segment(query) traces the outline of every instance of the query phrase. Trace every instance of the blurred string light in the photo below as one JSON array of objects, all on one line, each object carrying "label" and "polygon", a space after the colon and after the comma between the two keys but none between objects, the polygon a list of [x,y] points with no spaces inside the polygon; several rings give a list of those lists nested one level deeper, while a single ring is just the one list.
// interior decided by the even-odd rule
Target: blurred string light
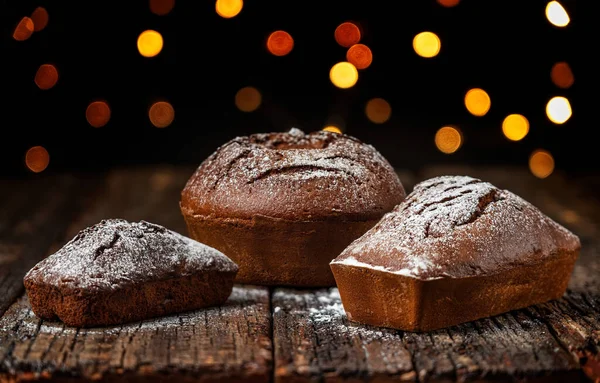
[{"label": "blurred string light", "polygon": [[547,116],[553,123],[558,124],[562,124],[566,122],[572,115],[572,111],[570,103],[567,98],[560,96],[556,96],[549,100],[546,106],[546,112]]},{"label": "blurred string light", "polygon": [[14,30],[13,34],[13,38],[17,41],[24,41],[30,38],[34,30],[34,23],[30,17],[23,17],[17,25]]},{"label": "blurred string light", "polygon": [[365,109],[366,114],[368,119],[372,122],[378,124],[384,123],[390,119],[391,113],[391,106],[387,101],[382,98],[373,98],[367,102]]},{"label": "blurred string light", "polygon": [[551,72],[551,79],[554,84],[558,87],[564,89],[570,88],[574,82],[574,76],[570,67],[567,62],[558,62],[552,67]]},{"label": "blurred string light", "polygon": [[346,54],[346,58],[348,62],[352,63],[356,68],[360,70],[368,68],[371,64],[373,59],[372,53],[369,47],[363,44],[353,44],[348,50]]},{"label": "blurred string light", "polygon": [[334,37],[336,41],[340,46],[348,48],[355,44],[359,42],[361,38],[361,33],[359,27],[355,24],[351,22],[344,22],[337,27],[334,32]]},{"label": "blurred string light", "polygon": [[164,128],[170,125],[173,121],[175,116],[175,112],[173,106],[169,102],[163,101],[159,101],[152,104],[148,112],[149,118],[151,122],[155,127],[160,128]]},{"label": "blurred string light", "polygon": [[358,72],[355,66],[348,62],[339,62],[332,67],[330,71],[330,80],[335,86],[339,88],[346,89],[351,87],[355,85],[358,80]]},{"label": "blurred string light", "polygon": [[459,129],[454,127],[448,126],[444,126],[437,131],[434,138],[434,142],[438,150],[446,154],[451,154],[457,151],[462,145],[462,135]]},{"label": "blurred string light", "polygon": [[138,50],[141,55],[145,57],[153,57],[159,54],[163,47],[163,40],[162,36],[159,32],[152,30],[146,30],[141,33],[138,38],[137,43]]},{"label": "blurred string light", "polygon": [[88,122],[91,126],[95,128],[99,128],[105,126],[109,122],[111,115],[111,111],[109,105],[104,101],[94,101],[87,106],[86,113],[86,118]]},{"label": "blurred string light", "polygon": [[503,121],[502,126],[502,130],[505,137],[512,141],[519,141],[523,139],[529,132],[529,121],[523,115],[517,114],[509,114]]},{"label": "blurred string light", "polygon": [[491,100],[488,94],[483,89],[477,88],[473,88],[468,91],[465,96],[464,101],[465,105],[467,109],[472,115],[477,116],[484,116],[489,110],[491,106]]},{"label": "blurred string light", "polygon": [[35,173],[39,173],[45,170],[49,164],[49,159],[50,159],[48,151],[44,147],[40,146],[34,146],[27,150],[25,157],[25,163],[28,169]]},{"label": "blurred string light", "polygon": [[174,7],[175,3],[175,0],[149,0],[149,7],[151,12],[157,15],[162,16],[166,15],[171,12],[171,11]]},{"label": "blurred string light", "polygon": [[294,46],[294,41],[291,35],[287,32],[282,30],[278,30],[271,33],[267,40],[267,48],[270,53],[276,56],[284,56],[290,53]]},{"label": "blurred string light", "polygon": [[38,32],[44,29],[47,25],[49,20],[49,16],[47,10],[43,7],[39,6],[41,7],[38,7],[32,12],[31,17],[32,20],[34,25],[34,32]]},{"label": "blurred string light", "polygon": [[217,0],[215,6],[216,11],[218,15],[224,18],[232,18],[238,15],[242,11],[243,5],[243,0]]},{"label": "blurred string light", "polygon": [[330,125],[325,127],[321,130],[326,131],[341,134],[342,134],[342,130],[336,126]]},{"label": "blurred string light", "polygon": [[249,86],[240,89],[235,96],[235,104],[237,108],[241,111],[246,112],[252,112],[256,110],[261,105],[262,99],[261,93],[254,87]]},{"label": "blurred string light", "polygon": [[42,90],[47,90],[55,86],[57,82],[59,77],[58,72],[55,66],[51,64],[42,64],[38,69],[35,75],[34,80],[35,84]]},{"label": "blurred string light", "polygon": [[441,42],[438,36],[432,32],[426,31],[418,34],[414,37],[413,42],[413,47],[416,53],[420,56],[426,58],[431,58],[436,56],[440,52],[441,46]]},{"label": "blurred string light", "polygon": [[459,4],[460,2],[460,0],[437,0],[437,2],[441,5],[445,7],[453,7]]},{"label": "blurred string light", "polygon": [[550,1],[547,5],[545,11],[546,16],[549,22],[555,26],[560,27],[564,27],[568,25],[570,21],[570,17],[564,7],[557,1]]},{"label": "blurred string light", "polygon": [[551,154],[547,151],[542,149],[537,149],[530,155],[529,160],[529,168],[532,174],[537,177],[542,179],[548,177],[554,171],[555,163],[554,159]]}]

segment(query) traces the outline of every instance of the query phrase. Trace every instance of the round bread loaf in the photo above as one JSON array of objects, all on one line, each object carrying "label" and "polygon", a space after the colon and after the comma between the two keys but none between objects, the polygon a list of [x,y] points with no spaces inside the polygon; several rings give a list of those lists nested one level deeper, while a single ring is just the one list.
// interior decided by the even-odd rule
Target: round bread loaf
[{"label": "round bread loaf", "polygon": [[265,285],[310,286],[331,286],[335,283],[329,264],[344,248],[374,225],[381,217],[404,199],[405,191],[398,177],[388,162],[375,148],[347,135],[323,131],[306,134],[296,128],[288,132],[256,134],[233,139],[219,148],[201,164],[183,189],[180,204],[191,237],[221,251],[234,260],[240,267],[236,282]]}]

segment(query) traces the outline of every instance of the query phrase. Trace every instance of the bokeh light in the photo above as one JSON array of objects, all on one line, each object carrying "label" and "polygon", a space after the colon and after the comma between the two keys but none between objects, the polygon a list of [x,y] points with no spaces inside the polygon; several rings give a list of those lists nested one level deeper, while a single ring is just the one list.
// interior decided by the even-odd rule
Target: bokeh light
[{"label": "bokeh light", "polygon": [[324,127],[322,130],[335,133],[342,134],[342,133],[341,129],[335,126],[331,125]]},{"label": "bokeh light", "polygon": [[353,44],[348,50],[346,54],[346,58],[348,62],[352,63],[356,68],[360,70],[368,68],[371,64],[373,58],[372,53],[369,47],[363,44]]},{"label": "bokeh light", "polygon": [[449,126],[444,126],[437,131],[435,135],[434,140],[436,147],[443,153],[447,154],[451,154],[457,151],[462,145],[462,134],[457,128]]},{"label": "bokeh light", "polygon": [[361,38],[361,33],[359,27],[355,24],[351,22],[344,22],[337,27],[334,32],[334,37],[336,41],[340,46],[348,48],[355,44],[359,42]]},{"label": "bokeh light", "polygon": [[27,150],[25,157],[25,163],[28,169],[33,172],[37,173],[41,172],[45,170],[49,164],[49,153],[44,147],[40,146],[34,146]]},{"label": "bokeh light", "polygon": [[261,93],[254,87],[249,86],[240,89],[235,96],[235,104],[238,109],[244,112],[253,112],[261,105],[262,99]]},{"label": "bokeh light", "polygon": [[459,4],[460,2],[460,0],[437,0],[437,2],[441,5],[445,7],[453,7]]},{"label": "bokeh light", "polygon": [[42,64],[38,69],[35,75],[34,80],[35,84],[42,90],[47,90],[51,88],[56,85],[59,76],[57,70],[55,66],[51,64]]},{"label": "bokeh light", "polygon": [[555,26],[560,27],[564,27],[568,25],[570,21],[570,17],[564,7],[557,1],[550,1],[547,5],[545,10],[546,16],[549,22]]},{"label": "bokeh light", "polygon": [[387,101],[382,98],[373,98],[367,102],[365,112],[369,120],[374,123],[380,124],[384,123],[390,119],[391,113],[391,106]]},{"label": "bokeh light", "polygon": [[549,100],[546,107],[546,112],[547,116],[553,123],[558,124],[562,124],[566,122],[572,115],[572,111],[570,103],[567,98],[561,96],[557,96]]},{"label": "bokeh light", "polygon": [[164,128],[170,125],[173,121],[175,116],[175,112],[173,106],[169,102],[163,101],[158,101],[151,105],[148,112],[149,118],[151,122],[155,127],[160,128]]},{"label": "bokeh light", "polygon": [[109,121],[111,116],[111,111],[109,105],[104,101],[94,101],[87,106],[86,113],[86,118],[88,122],[91,126],[95,128],[99,128],[106,125]]},{"label": "bokeh light", "polygon": [[330,80],[335,86],[339,88],[346,89],[351,87],[355,85],[358,79],[358,72],[355,66],[348,62],[339,62],[332,67],[330,71]]},{"label": "bokeh light", "polygon": [[529,132],[529,121],[523,115],[517,114],[509,114],[503,121],[502,126],[502,130],[505,137],[512,141],[519,141],[523,139]]},{"label": "bokeh light", "polygon": [[267,40],[267,48],[270,53],[276,56],[284,56],[290,53],[294,46],[294,41],[291,35],[287,32],[282,30],[278,30],[271,33]]},{"label": "bokeh light", "polygon": [[530,155],[529,160],[529,168],[532,174],[537,177],[542,179],[547,177],[553,173],[555,166],[555,162],[553,157],[548,151],[541,149],[537,149]]},{"label": "bokeh light", "polygon": [[241,11],[243,7],[243,0],[217,0],[215,6],[216,11],[218,15],[224,18],[232,18],[238,15]]},{"label": "bokeh light", "polygon": [[14,30],[13,34],[13,38],[18,41],[24,41],[30,38],[34,30],[34,24],[31,18],[27,17],[23,17],[17,25]]},{"label": "bokeh light", "polygon": [[551,72],[551,79],[554,84],[559,88],[566,89],[572,86],[574,82],[574,76],[572,71],[568,63],[564,62],[558,62],[552,67]]},{"label": "bokeh light", "polygon": [[138,50],[141,55],[145,57],[153,57],[159,54],[163,47],[163,40],[162,36],[159,32],[152,30],[146,30],[140,34],[138,38],[137,43]]},{"label": "bokeh light", "polygon": [[467,109],[472,115],[477,116],[484,116],[489,110],[491,106],[491,100],[488,94],[483,89],[477,88],[473,88],[468,91],[465,96],[464,101],[465,105]]},{"label": "bokeh light", "polygon": [[441,42],[439,38],[435,33],[426,31],[427,32],[422,32],[416,35],[413,40],[413,47],[416,53],[420,56],[426,58],[431,58],[437,56],[441,48]]},{"label": "bokeh light", "polygon": [[47,25],[49,20],[49,16],[47,10],[43,7],[39,6],[41,7],[38,7],[32,12],[31,17],[31,21],[32,19],[34,26],[33,24],[34,31],[38,32],[44,29]]},{"label": "bokeh light", "polygon": [[171,12],[171,11],[174,7],[175,3],[175,0],[149,0],[149,7],[151,12],[157,15],[161,16],[166,15]]}]

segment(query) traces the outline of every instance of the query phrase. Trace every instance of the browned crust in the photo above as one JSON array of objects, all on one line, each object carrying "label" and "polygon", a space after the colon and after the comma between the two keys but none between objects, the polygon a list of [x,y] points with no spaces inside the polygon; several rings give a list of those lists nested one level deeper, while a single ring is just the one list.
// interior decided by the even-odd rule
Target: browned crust
[{"label": "browned crust", "polygon": [[256,215],[253,219],[220,218],[189,214],[183,209],[190,236],[194,239],[219,250],[232,259],[240,267],[235,282],[244,284],[273,285],[307,287],[334,286],[335,282],[329,264],[350,242],[359,237],[375,224],[377,220],[351,222],[319,221],[292,221]]},{"label": "browned crust", "polygon": [[540,264],[519,266],[496,274],[461,278],[444,278],[429,280],[424,280],[369,268],[333,263],[331,266],[348,319],[372,325],[394,328],[409,331],[429,331],[500,314],[509,311],[559,298],[564,294],[579,252],[561,251]]},{"label": "browned crust", "polygon": [[101,290],[97,291],[88,291],[75,289],[61,290],[55,286],[37,283],[33,280],[25,280],[25,285],[33,312],[42,319],[51,320],[59,319],[69,326],[78,327],[89,327],[119,324],[221,304],[225,302],[231,293],[235,276],[234,272],[204,273],[195,275],[132,285],[112,291]]}]

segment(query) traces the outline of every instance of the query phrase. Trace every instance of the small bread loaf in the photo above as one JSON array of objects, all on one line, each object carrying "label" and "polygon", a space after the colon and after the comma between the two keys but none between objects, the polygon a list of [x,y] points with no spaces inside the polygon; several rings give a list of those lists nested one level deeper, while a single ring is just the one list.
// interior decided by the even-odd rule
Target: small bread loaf
[{"label": "small bread loaf", "polygon": [[399,178],[384,157],[373,147],[347,135],[323,131],[307,134],[297,129],[286,132],[257,134],[236,138],[225,144],[203,162],[189,180],[183,190],[180,205],[191,237],[221,251],[235,261],[240,267],[236,282],[261,285],[281,285],[311,287],[336,285],[329,264],[347,245],[363,234],[405,197],[405,192]]},{"label": "small bread loaf", "polygon": [[49,320],[59,319],[69,326],[84,327],[119,324],[223,303],[230,296],[238,266],[219,251],[169,230],[161,226],[147,222],[131,223],[121,219],[109,219],[83,230],[58,251],[40,262],[24,276],[24,283],[33,312],[41,318]]},{"label": "small bread loaf", "polygon": [[427,180],[417,185],[408,197],[368,232],[345,249],[331,264],[345,310],[349,319],[365,323],[411,331],[431,330],[494,315],[561,297],[565,291],[580,249],[580,242],[578,237],[549,218],[532,205],[509,191],[501,190],[486,182],[466,176],[444,176]]}]

